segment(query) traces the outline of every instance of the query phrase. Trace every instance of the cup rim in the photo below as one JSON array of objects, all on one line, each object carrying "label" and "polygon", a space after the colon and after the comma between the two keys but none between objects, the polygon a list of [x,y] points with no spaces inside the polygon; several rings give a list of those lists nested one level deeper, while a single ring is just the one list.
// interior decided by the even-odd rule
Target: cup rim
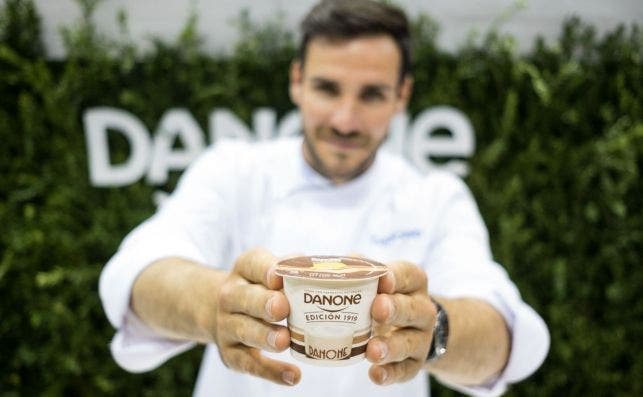
[{"label": "cup rim", "polygon": [[361,257],[347,256],[323,255],[312,255],[308,256],[300,256],[285,259],[278,262],[275,273],[281,277],[308,280],[315,282],[324,281],[346,281],[364,281],[378,278],[385,275],[388,271],[388,267],[381,263],[371,259]]}]

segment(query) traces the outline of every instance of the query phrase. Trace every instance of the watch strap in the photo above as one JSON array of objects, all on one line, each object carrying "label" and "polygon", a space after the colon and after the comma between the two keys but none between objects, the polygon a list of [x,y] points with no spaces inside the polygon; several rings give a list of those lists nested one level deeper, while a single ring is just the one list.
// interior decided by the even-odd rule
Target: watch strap
[{"label": "watch strap", "polygon": [[431,297],[432,302],[435,304],[437,311],[435,324],[433,328],[433,336],[429,352],[427,356],[427,361],[430,362],[435,361],[445,354],[447,349],[446,349],[449,333],[449,327],[448,316],[446,311],[441,304],[440,304]]}]

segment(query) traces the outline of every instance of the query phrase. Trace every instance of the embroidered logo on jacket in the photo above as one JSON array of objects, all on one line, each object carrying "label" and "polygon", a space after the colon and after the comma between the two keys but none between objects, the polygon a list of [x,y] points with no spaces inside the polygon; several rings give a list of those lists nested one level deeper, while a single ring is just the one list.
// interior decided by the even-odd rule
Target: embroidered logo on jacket
[{"label": "embroidered logo on jacket", "polygon": [[421,230],[417,229],[408,230],[398,231],[382,236],[371,236],[372,240],[379,245],[388,245],[395,241],[399,240],[403,240],[416,238],[421,235]]}]

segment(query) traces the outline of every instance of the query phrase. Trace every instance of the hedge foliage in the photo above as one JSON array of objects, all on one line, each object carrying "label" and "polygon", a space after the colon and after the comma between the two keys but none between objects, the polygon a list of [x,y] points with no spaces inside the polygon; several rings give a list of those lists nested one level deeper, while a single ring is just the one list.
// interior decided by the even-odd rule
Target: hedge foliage
[{"label": "hedge foliage", "polygon": [[[477,148],[467,180],[477,198],[491,234],[494,253],[520,287],[526,301],[544,316],[552,335],[552,349],[544,365],[534,376],[510,389],[509,396],[643,396],[643,301],[640,296],[643,274],[639,259],[643,251],[642,170],[643,148],[643,35],[637,26],[621,27],[599,38],[594,29],[574,18],[565,23],[558,41],[550,45],[539,40],[529,54],[517,54],[513,39],[493,32],[453,53],[444,53],[435,46],[436,27],[428,18],[416,18],[416,87],[410,113],[443,103],[463,110],[475,124]],[[98,188],[90,186],[81,114],[91,106],[114,106],[134,113],[153,131],[164,111],[172,107],[187,107],[206,131],[208,114],[215,107],[228,107],[249,123],[253,108],[270,105],[281,115],[293,108],[286,95],[287,66],[294,52],[293,38],[277,21],[257,26],[246,17],[239,18],[242,36],[233,53],[226,56],[204,53],[192,18],[175,42],[154,41],[152,50],[143,53],[130,43],[125,15],[119,15],[122,37],[108,40],[95,31],[90,18],[97,1],[84,0],[84,18],[63,30],[69,58],[56,62],[44,58],[38,13],[31,1],[7,0],[0,10],[0,240],[0,396],[141,395],[189,395],[202,353],[201,348],[178,357],[151,373],[133,376],[116,367],[107,348],[113,332],[102,311],[96,291],[99,272],[126,232],[153,212],[152,193],[156,189],[143,181],[121,188]],[[457,394],[433,384],[434,395],[448,396]],[[116,158],[126,156],[128,148],[121,141]],[[161,189],[171,190],[177,175]]]}]

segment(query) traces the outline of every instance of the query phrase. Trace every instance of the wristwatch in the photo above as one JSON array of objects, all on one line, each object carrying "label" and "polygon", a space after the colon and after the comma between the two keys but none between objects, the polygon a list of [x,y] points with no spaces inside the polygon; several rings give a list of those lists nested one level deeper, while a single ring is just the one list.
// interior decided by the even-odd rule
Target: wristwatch
[{"label": "wristwatch", "polygon": [[433,329],[433,336],[431,345],[426,362],[433,362],[437,360],[447,352],[447,344],[449,333],[449,328],[448,315],[446,311],[438,302],[431,298],[437,309],[436,320]]}]

